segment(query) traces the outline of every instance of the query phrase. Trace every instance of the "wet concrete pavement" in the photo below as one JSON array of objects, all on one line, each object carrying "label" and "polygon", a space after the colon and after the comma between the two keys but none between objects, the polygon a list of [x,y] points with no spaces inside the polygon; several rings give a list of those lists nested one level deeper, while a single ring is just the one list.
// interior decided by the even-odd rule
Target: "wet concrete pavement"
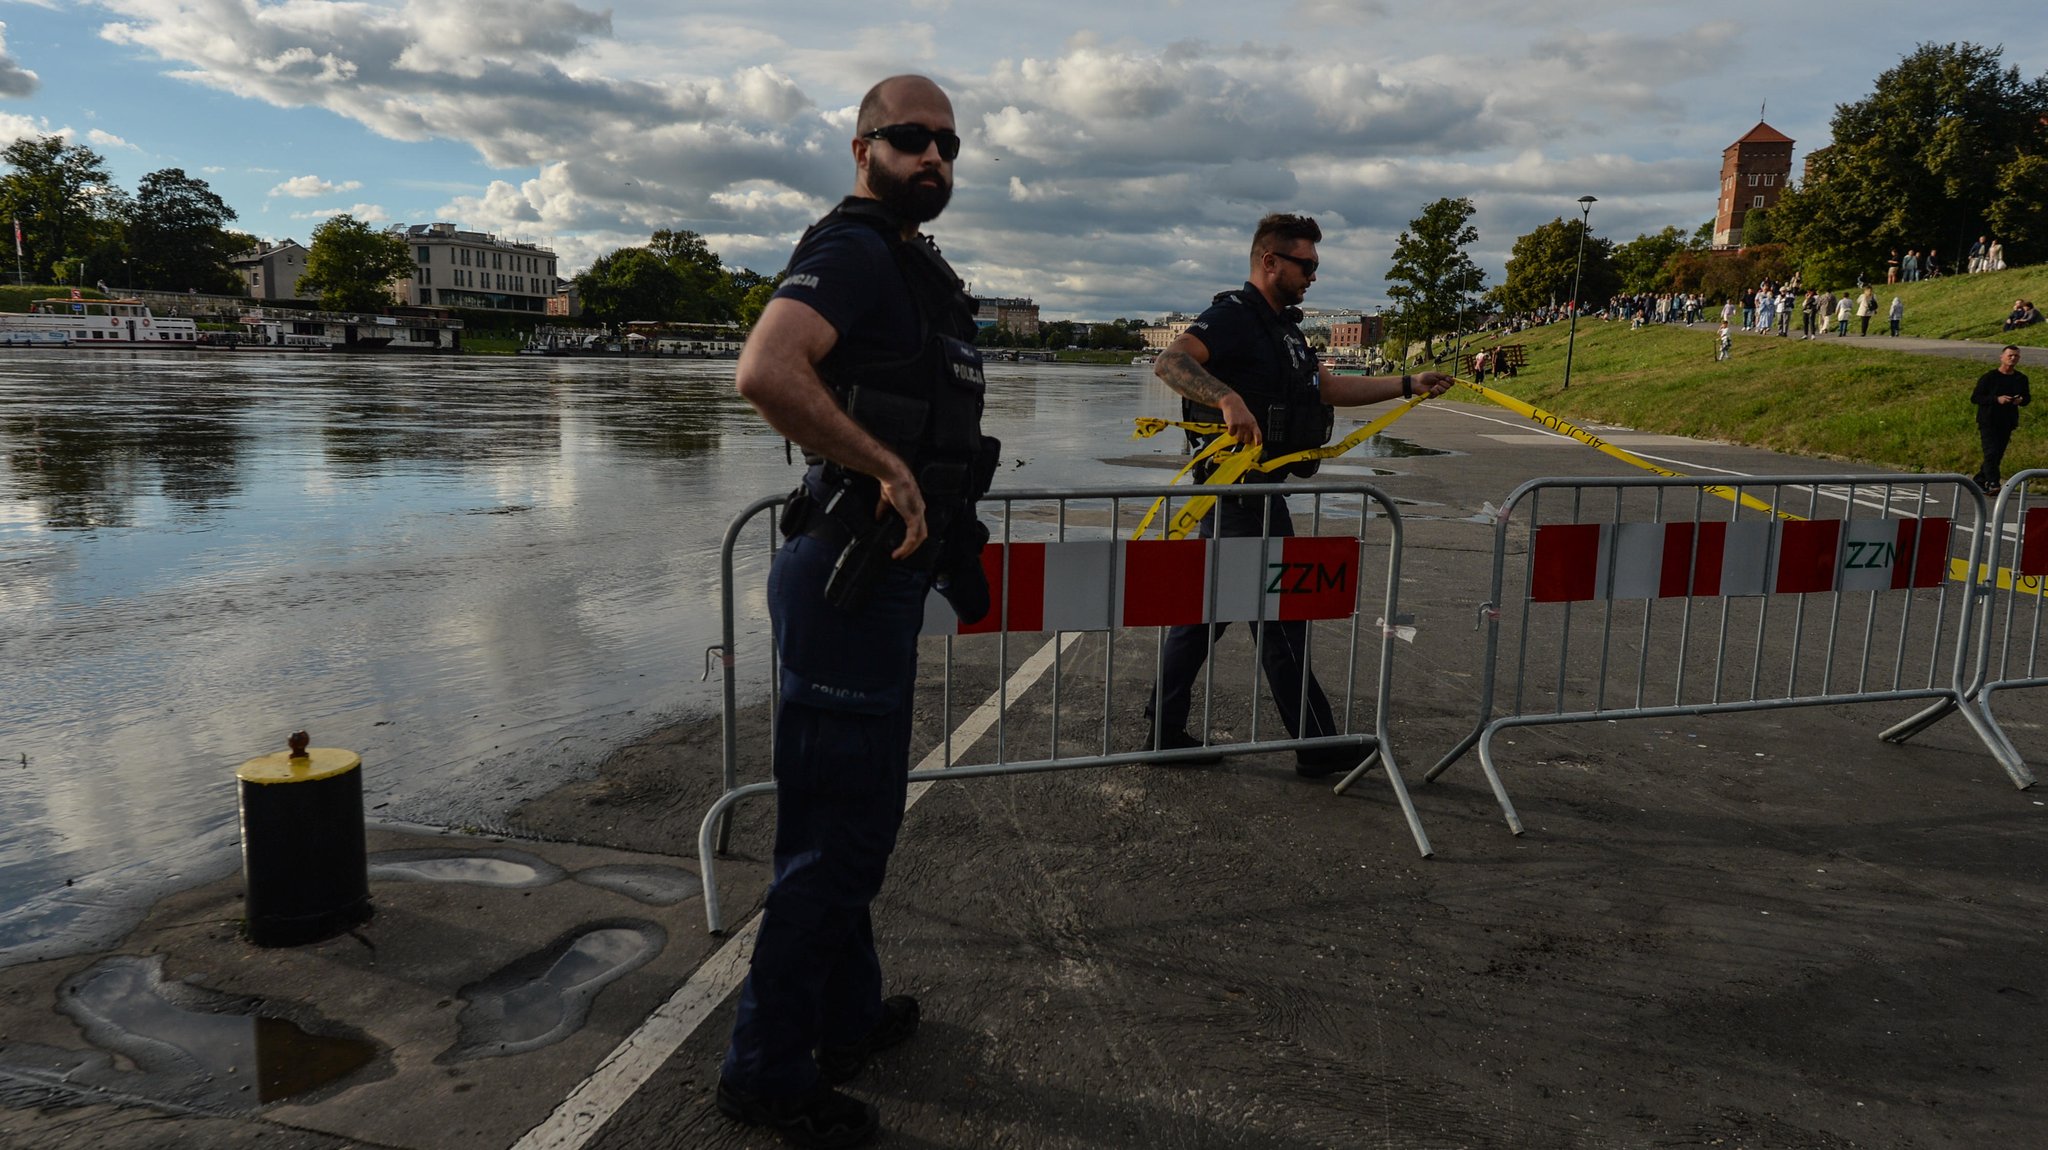
[{"label": "wet concrete pavement", "polygon": [[[1622,474],[1620,465],[1488,409],[1451,406],[1404,420],[1400,435],[1455,454],[1380,462],[1408,525],[1402,597],[1419,635],[1395,650],[1391,734],[1436,854],[1420,859],[1384,783],[1372,776],[1342,797],[1294,775],[1284,753],[1200,768],[1120,767],[934,785],[911,811],[876,922],[891,988],[921,996],[927,1021],[916,1042],[879,1058],[854,1088],[883,1107],[884,1146],[1613,1147],[1969,1147],[2038,1145],[2048,1133],[2042,1056],[2048,806],[2014,787],[1956,719],[1898,747],[1875,733],[1913,708],[1893,703],[1518,730],[1504,737],[1503,768],[1529,833],[1512,837],[1473,762],[1425,786],[1422,771],[1473,725],[1491,528],[1478,513],[1533,474]],[[754,1147],[777,1141],[719,1118],[709,1099],[732,1005],[718,998],[630,1090],[564,1115],[557,1108],[665,1001],[726,944],[705,934],[696,897],[669,902],[717,783],[717,724],[662,730],[517,814],[534,839],[509,841],[390,828],[373,831],[375,920],[352,936],[289,951],[257,951],[238,941],[239,883],[231,879],[169,899],[109,953],[0,971],[0,1146],[510,1147],[539,1127],[564,1148]],[[271,1016],[309,1035],[370,1043],[371,1059],[291,1097],[247,1107],[203,1078],[220,1060],[112,1038],[69,999],[94,978],[117,978],[152,1011]],[[1608,438],[1684,469],[1786,474],[1839,469],[1758,451],[1622,433]],[[767,804],[741,806],[721,894],[735,928],[758,907],[768,840]],[[1145,662],[1110,699],[1112,726],[1137,738]],[[2048,740],[2015,704],[2008,730],[2036,757]],[[1062,659],[1089,667],[1101,638],[1084,636]],[[758,740],[743,740],[742,777],[761,775]],[[942,735],[927,689],[919,746]],[[1242,667],[1250,651],[1236,631],[1218,659]],[[988,645],[960,643],[961,659],[989,664]],[[1012,642],[1012,668],[1044,639]]]}]

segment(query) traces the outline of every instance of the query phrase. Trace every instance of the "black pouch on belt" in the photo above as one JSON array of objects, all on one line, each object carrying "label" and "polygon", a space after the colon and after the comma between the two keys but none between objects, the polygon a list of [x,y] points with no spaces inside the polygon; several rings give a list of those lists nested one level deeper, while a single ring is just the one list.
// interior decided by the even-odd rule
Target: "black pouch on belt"
[{"label": "black pouch on belt", "polygon": [[805,531],[817,509],[817,504],[811,497],[807,486],[799,484],[786,500],[779,526],[781,535],[785,540],[794,538]]}]

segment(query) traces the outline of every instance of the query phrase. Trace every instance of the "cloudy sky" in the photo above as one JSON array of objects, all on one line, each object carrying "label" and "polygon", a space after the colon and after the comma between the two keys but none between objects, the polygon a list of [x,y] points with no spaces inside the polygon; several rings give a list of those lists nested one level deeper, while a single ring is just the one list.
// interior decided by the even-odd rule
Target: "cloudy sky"
[{"label": "cloudy sky", "polygon": [[1806,150],[1825,143],[1833,106],[1868,94],[1875,77],[1923,41],[1995,44],[2030,78],[2048,70],[2038,12],[2000,0],[1869,0],[1847,5],[1748,0],[1688,5],[1542,0],[1270,0],[1264,3],[903,0],[895,6],[780,0],[0,0],[0,140],[58,132],[101,153],[122,185],[171,166],[209,182],[258,236],[300,239],[336,211],[387,224],[441,221],[553,246],[568,273],[661,227],[700,231],[730,264],[777,271],[801,228],[849,187],[852,108],[874,79],[900,70],[930,73],[952,92],[963,138],[954,205],[930,230],[979,293],[1034,296],[1048,317],[1105,318],[1195,309],[1242,278],[1250,225],[1265,210],[1305,211],[1323,222],[1325,272],[1307,302],[1334,309],[1378,305],[1395,235],[1436,196],[1472,196],[1481,235],[1475,253],[1496,283],[1514,237],[1595,195],[1594,231],[1621,240],[1674,223],[1689,231],[1712,215],[1721,150],[1764,117]]}]

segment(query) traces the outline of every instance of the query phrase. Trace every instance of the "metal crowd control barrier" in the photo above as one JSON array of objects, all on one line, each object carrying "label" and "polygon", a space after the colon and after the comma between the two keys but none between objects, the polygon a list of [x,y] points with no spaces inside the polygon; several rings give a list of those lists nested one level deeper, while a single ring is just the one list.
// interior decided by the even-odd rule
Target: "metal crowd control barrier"
[{"label": "metal crowd control barrier", "polygon": [[1991,710],[1992,695],[2006,689],[2048,685],[2048,651],[2043,651],[2044,626],[2048,626],[2048,607],[2044,607],[2044,591],[2048,591],[2048,501],[2030,497],[2025,485],[2048,480],[2048,469],[2033,469],[2014,475],[2002,488],[1990,515],[1982,565],[1972,565],[1974,658],[1965,681],[1962,663],[1958,664],[1957,698],[1946,698],[1884,733],[1887,740],[1902,741],[1960,709],[1985,738],[2016,785],[2024,789],[2036,781]]},{"label": "metal crowd control barrier", "polygon": [[[1542,478],[1518,486],[1497,514],[1491,601],[1480,608],[1488,632],[1480,711],[1475,729],[1427,772],[1433,781],[1476,744],[1481,764],[1512,832],[1524,829],[1497,771],[1492,746],[1496,734],[1514,727],[1896,700],[1937,699],[1951,709],[1963,701],[1972,595],[1952,571],[1974,569],[1982,542],[1985,498],[1962,475],[1936,475],[1812,475],[1707,481],[1687,478]],[[1981,738],[2002,759],[2003,735],[1973,707],[1962,708]],[[1515,635],[1503,715],[1494,716],[1500,695],[1502,626]],[[1510,546],[1520,539],[1523,569],[1509,577]]]},{"label": "metal crowd control barrier", "polygon": [[[1354,483],[1291,483],[1254,492],[1292,496],[1296,535],[1276,534],[1269,507],[1261,536],[1216,540],[1128,540],[1139,514],[1164,495],[1166,516],[1187,499],[1215,489],[1128,487],[991,493],[979,506],[992,538],[982,557],[995,604],[987,620],[963,627],[935,591],[927,605],[919,693],[930,691],[929,669],[939,663],[939,734],[912,751],[935,765],[910,772],[912,782],[1174,761],[1187,751],[1146,751],[1145,729],[1114,722],[1119,691],[1131,711],[1154,690],[1168,626],[1205,622],[1306,622],[1305,665],[1318,667],[1317,637],[1338,650],[1319,670],[1339,732],[1315,738],[1293,738],[1266,705],[1260,660],[1278,629],[1258,626],[1251,660],[1237,658],[1208,631],[1209,657],[1195,685],[1189,723],[1209,752],[1221,756],[1348,747],[1359,753],[1351,778],[1375,762],[1382,766],[1421,855],[1432,852],[1388,743],[1389,682],[1397,628],[1402,522],[1392,500],[1374,487]],[[744,578],[764,587],[784,497],[759,500],[734,518],[721,552],[723,643],[710,649],[723,663],[724,792],[703,817],[698,841],[708,927],[722,933],[715,858],[729,849],[731,808],[739,801],[775,790],[773,781],[742,784],[738,778],[740,649],[736,589]],[[1052,640],[1032,659],[1050,658],[1050,686],[1010,695],[1013,634],[1050,633]],[[766,664],[771,716],[778,675],[763,595],[750,591],[749,650]],[[991,720],[984,734],[954,747],[956,696],[986,686],[988,701],[970,712]],[[957,643],[984,643],[994,648],[993,672],[955,657]],[[1248,685],[1243,707],[1217,689],[1234,677]],[[761,536],[766,547],[740,561],[741,540]],[[1303,696],[1274,703],[1296,708],[1297,726],[1308,705]],[[984,746],[988,756],[971,763],[960,756]],[[1155,631],[1150,638],[1119,638],[1134,628]],[[758,737],[769,746],[768,721],[760,720]],[[1369,560],[1373,550],[1384,550],[1383,569]],[[1220,725],[1228,737],[1209,741]],[[1026,708],[1027,695],[1045,700]]]}]

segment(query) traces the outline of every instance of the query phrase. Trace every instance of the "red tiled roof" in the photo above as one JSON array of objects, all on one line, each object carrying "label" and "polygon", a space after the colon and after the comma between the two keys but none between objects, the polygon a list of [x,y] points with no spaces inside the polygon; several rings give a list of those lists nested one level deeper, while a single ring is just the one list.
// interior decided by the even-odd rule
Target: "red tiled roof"
[{"label": "red tiled roof", "polygon": [[1745,135],[1736,141],[1736,143],[1795,143],[1792,139],[1760,120],[1757,125]]}]

